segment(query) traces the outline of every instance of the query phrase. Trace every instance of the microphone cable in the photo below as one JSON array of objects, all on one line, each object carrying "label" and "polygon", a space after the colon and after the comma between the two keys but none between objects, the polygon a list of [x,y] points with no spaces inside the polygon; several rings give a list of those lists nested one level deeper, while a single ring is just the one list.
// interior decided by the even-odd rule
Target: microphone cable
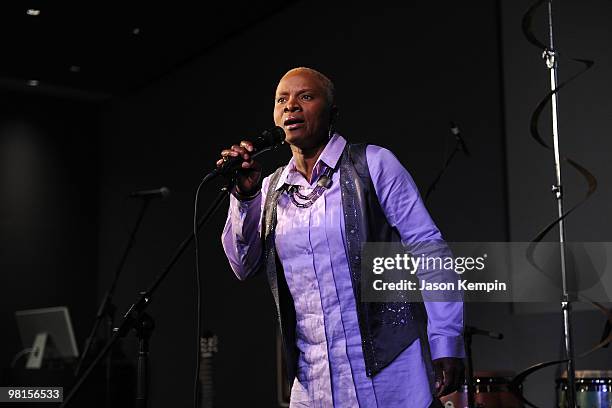
[{"label": "microphone cable", "polygon": [[193,408],[198,408],[199,370],[200,372],[200,344],[201,322],[201,299],[202,297],[201,282],[199,267],[199,252],[198,229],[198,219],[197,215],[198,211],[198,200],[200,191],[206,180],[204,178],[199,184],[196,190],[194,202],[193,221],[193,228],[195,252],[195,272],[196,294],[196,347],[196,360],[193,387]]},{"label": "microphone cable", "polygon": [[[200,182],[196,190],[194,201],[193,218],[193,231],[195,251],[195,271],[196,293],[196,322],[197,352],[196,365],[193,386],[193,408],[198,408],[198,394],[200,363],[200,337],[201,333],[202,297],[201,279],[199,270],[199,266],[198,213],[198,207],[199,195],[202,187],[213,178],[221,174],[218,170],[214,170],[203,178]],[[256,140],[264,144],[250,155],[252,159],[268,151],[277,149],[280,145],[284,144],[285,135],[284,130],[277,126],[271,130],[266,132]],[[213,206],[209,208],[205,218],[207,219],[210,214],[215,212],[224,200],[218,200]],[[233,185],[235,175],[235,171],[231,178],[229,185]],[[222,189],[226,193],[230,192],[227,185]]]},{"label": "microphone cable", "polygon": [[[198,390],[199,386],[200,358],[200,345],[201,327],[202,305],[202,294],[201,279],[199,267],[199,246],[198,231],[199,227],[198,222],[198,208],[199,196],[201,189],[210,178],[205,176],[201,181],[196,190],[194,201],[193,220],[193,229],[195,256],[195,271],[196,293],[196,342],[197,346],[196,361],[196,365],[193,386],[193,407],[198,408]],[[208,209],[204,217],[206,219],[219,208],[219,206],[226,200],[220,199]],[[222,190],[225,194],[229,191],[226,185]]]}]

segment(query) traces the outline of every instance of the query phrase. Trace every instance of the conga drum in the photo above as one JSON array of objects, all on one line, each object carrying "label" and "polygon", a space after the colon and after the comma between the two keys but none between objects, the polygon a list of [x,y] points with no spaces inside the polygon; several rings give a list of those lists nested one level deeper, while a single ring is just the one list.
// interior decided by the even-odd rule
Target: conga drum
[{"label": "conga drum", "polygon": [[[510,390],[509,386],[511,381],[514,376],[514,372],[504,371],[479,371],[474,373],[475,397],[475,406],[479,408],[524,408],[523,404]],[[441,398],[441,402],[445,408],[468,408],[468,388],[466,383],[462,388],[458,391]]]},{"label": "conga drum", "polygon": [[[612,408],[612,371],[602,370],[575,370],[576,380],[576,401],[579,408]],[[567,386],[568,388],[566,371],[562,376],[556,380],[557,390],[557,407],[562,408],[567,408],[566,398]]]}]

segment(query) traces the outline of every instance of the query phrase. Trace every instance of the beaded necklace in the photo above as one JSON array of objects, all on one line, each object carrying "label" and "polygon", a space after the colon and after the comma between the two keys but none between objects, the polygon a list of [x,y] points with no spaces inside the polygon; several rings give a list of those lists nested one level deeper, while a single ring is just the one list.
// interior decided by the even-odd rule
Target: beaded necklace
[{"label": "beaded necklace", "polygon": [[[301,194],[299,190],[302,186],[294,185],[290,185],[287,190],[292,203],[299,208],[307,208],[313,205],[316,200],[324,193],[324,191],[330,187],[332,183],[331,176],[334,169],[327,167],[319,178],[315,187],[308,195]],[[301,200],[301,202],[297,200]]]}]

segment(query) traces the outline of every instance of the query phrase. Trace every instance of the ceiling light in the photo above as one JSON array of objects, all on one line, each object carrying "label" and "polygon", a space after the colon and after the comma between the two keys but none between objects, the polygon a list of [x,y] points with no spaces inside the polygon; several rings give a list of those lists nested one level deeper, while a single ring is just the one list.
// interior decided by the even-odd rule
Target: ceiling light
[{"label": "ceiling light", "polygon": [[135,36],[136,35],[140,34],[140,28],[137,27],[133,29],[132,32]]},{"label": "ceiling light", "polygon": [[74,73],[79,72],[80,72],[81,68],[79,67],[81,66],[73,65],[71,66],[70,66],[69,70]]},{"label": "ceiling light", "polygon": [[28,80],[27,83],[29,86],[33,86],[34,87],[39,85],[39,81],[34,79],[30,80]]},{"label": "ceiling light", "polygon": [[26,13],[30,16],[38,16],[40,14],[40,10],[38,9],[28,9]]}]

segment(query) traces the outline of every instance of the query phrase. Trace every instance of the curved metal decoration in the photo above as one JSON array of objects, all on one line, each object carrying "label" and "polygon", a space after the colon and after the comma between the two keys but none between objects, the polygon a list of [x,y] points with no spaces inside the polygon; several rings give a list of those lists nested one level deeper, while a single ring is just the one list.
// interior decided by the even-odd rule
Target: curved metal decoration
[{"label": "curved metal decoration", "polygon": [[512,380],[509,385],[509,390],[526,405],[534,408],[538,408],[538,407],[526,399],[522,394],[520,390],[520,385],[522,385],[526,378],[531,374],[543,368],[558,364],[565,363],[569,360],[566,359],[562,360],[549,361],[536,364],[528,368],[515,376]]},{"label": "curved metal decoration", "polygon": [[[539,242],[561,221],[583,204],[597,189],[597,179],[589,170],[572,159],[564,156],[562,159],[582,175],[586,182],[588,187],[583,198],[575,204],[560,217],[551,222],[542,229],[532,240],[526,252],[527,260],[537,269],[541,271],[534,259],[534,253],[536,245]],[[583,69],[561,83],[553,90],[548,92],[544,98],[538,104],[531,115],[530,124],[530,133],[533,139],[543,147],[550,150],[551,148],[540,135],[538,128],[539,119],[544,109],[549,103],[554,95],[571,82],[593,67],[594,61],[586,59],[574,58],[570,59],[583,65]],[[525,37],[531,44],[542,50],[544,57],[551,54],[554,58],[558,57],[559,53],[548,49],[546,45],[536,38],[533,32],[532,25],[533,16],[537,9],[544,4],[547,0],[538,0],[530,7],[523,17],[522,22],[522,30]]]},{"label": "curved metal decoration", "polygon": [[[585,357],[597,350],[607,346],[608,344],[612,343],[612,333],[609,332],[609,330],[606,330],[607,333],[605,333],[599,343],[594,346],[589,350],[579,355],[578,357],[581,358]],[[607,319],[606,326],[608,328],[612,327],[612,310],[608,309],[599,303],[591,300],[585,299],[589,301],[593,305],[602,312]]]},{"label": "curved metal decoration", "polygon": [[548,47],[538,39],[534,34],[532,28],[532,24],[533,16],[539,7],[541,7],[543,3],[548,0],[538,0],[531,6],[523,16],[521,25],[522,31],[528,42],[529,42],[536,47],[544,50]]},{"label": "curved metal decoration", "polygon": [[[536,263],[534,259],[534,252],[537,245],[551,230],[586,201],[597,190],[597,181],[594,175],[583,166],[568,157],[561,158],[582,175],[588,186],[583,198],[569,209],[559,214],[557,218],[542,229],[531,242],[526,252],[526,257],[529,263],[537,269],[544,272]],[[553,49],[552,36],[552,25],[550,3],[549,12],[550,48],[535,36],[532,26],[534,13],[543,5],[551,0],[538,0],[527,10],[522,19],[522,30],[527,41],[542,51],[542,56],[546,61],[546,65],[549,70],[555,70],[559,53]],[[556,85],[556,76],[553,83],[554,89],[548,92],[535,108],[530,119],[530,133],[533,139],[544,148],[551,149],[541,136],[538,130],[539,119],[545,108],[560,90],[590,69],[594,64],[593,60],[571,58],[572,61],[579,63],[584,67],[568,79]],[[519,385],[532,373],[548,366],[564,363],[571,364],[571,355],[568,351],[568,359],[538,363],[519,374],[511,381],[510,390],[528,406],[537,408],[534,404],[523,397],[519,390]],[[558,200],[562,199],[563,192],[560,180],[558,175],[558,183],[552,188]],[[598,348],[603,347],[602,341]],[[612,341],[612,335],[610,339],[608,342]]]}]

